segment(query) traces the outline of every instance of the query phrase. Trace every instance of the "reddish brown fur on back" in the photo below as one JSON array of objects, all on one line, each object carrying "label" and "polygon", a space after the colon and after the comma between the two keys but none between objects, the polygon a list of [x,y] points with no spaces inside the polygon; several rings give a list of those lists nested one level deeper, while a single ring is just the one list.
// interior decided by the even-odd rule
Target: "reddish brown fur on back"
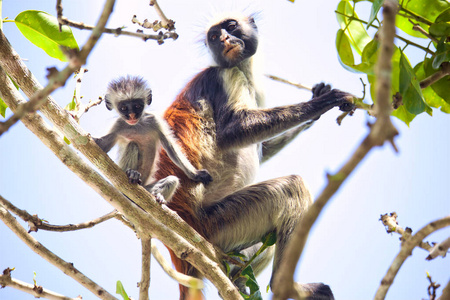
[{"label": "reddish brown fur on back", "polygon": [[[182,91],[169,108],[165,111],[164,118],[168,123],[187,157],[195,168],[201,168],[200,161],[201,136],[200,132],[202,129],[202,121],[189,101],[183,97],[185,91]],[[194,186],[198,184],[187,178],[183,171],[176,166],[167,155],[165,151],[162,151],[159,162],[159,167],[154,177],[158,180],[170,175],[176,175],[180,180],[180,187],[174,195],[168,206],[179,214],[186,222],[203,235],[202,228],[199,227],[191,204],[193,196],[189,192]],[[186,274],[198,276],[197,272],[190,264],[185,261],[180,259],[169,249],[173,264],[178,271]],[[185,299],[188,294],[188,288],[180,285],[180,299]]]}]

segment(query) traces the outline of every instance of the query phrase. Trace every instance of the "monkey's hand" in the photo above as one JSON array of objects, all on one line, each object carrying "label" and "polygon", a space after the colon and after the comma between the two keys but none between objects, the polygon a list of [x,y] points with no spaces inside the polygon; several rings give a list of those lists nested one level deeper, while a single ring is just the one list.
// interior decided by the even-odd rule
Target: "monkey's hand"
[{"label": "monkey's hand", "polygon": [[140,179],[141,175],[138,171],[130,169],[127,169],[126,172],[127,175],[130,183],[135,184],[142,184],[142,180]]},{"label": "monkey's hand", "polygon": [[316,98],[322,95],[331,91],[331,85],[321,82],[321,83],[314,85],[312,89],[313,97],[314,98]]},{"label": "monkey's hand", "polygon": [[162,194],[158,192],[154,192],[152,193],[155,198],[156,202],[162,205],[162,204],[166,204],[169,202],[167,202]]},{"label": "monkey's hand", "polygon": [[349,112],[355,109],[355,107],[353,99],[356,97],[349,93],[336,89],[331,89],[331,85],[323,83],[316,84],[312,89],[313,99],[316,98],[332,99],[336,103],[335,106],[339,106],[340,111]]},{"label": "monkey's hand", "polygon": [[196,174],[192,180],[196,182],[201,182],[205,185],[208,185],[213,179],[212,177],[207,170],[203,169],[202,170],[198,170]]}]

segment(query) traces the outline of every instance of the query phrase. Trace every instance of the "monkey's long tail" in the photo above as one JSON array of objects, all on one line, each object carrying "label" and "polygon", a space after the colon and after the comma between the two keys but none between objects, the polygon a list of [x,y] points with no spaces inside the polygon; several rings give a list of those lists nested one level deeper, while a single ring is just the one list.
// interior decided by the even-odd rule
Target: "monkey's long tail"
[{"label": "monkey's long tail", "polygon": [[[168,248],[172,261],[177,271],[184,274],[198,278],[202,277],[198,271],[190,264],[188,262],[177,257],[173,251],[169,248]],[[195,291],[195,297],[193,294],[194,292],[190,288],[183,285],[179,284],[180,296],[179,300],[204,300],[205,298],[201,291]]]}]

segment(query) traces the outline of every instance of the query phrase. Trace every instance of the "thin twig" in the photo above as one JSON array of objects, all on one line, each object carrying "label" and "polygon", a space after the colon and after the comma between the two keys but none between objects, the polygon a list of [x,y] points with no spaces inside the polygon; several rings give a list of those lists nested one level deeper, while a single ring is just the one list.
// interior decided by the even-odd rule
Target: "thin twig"
[{"label": "thin twig", "polygon": [[[401,241],[402,239],[402,243],[410,238],[412,234],[412,230],[408,228],[407,227],[407,231],[400,226],[398,226],[397,217],[397,213],[393,212],[394,213],[381,215],[380,220],[383,224],[386,228],[388,233],[396,232],[402,236]],[[432,251],[432,247],[429,243],[421,242],[419,245],[419,247],[428,252]]]},{"label": "thin twig", "polygon": [[420,230],[403,244],[400,251],[389,268],[386,274],[382,280],[374,298],[376,300],[380,300],[385,299],[387,293],[394,280],[394,279],[402,265],[408,257],[412,254],[412,250],[419,245],[421,241],[429,235],[434,232],[445,227],[450,226],[450,215],[439,220],[430,223]]},{"label": "thin twig", "polygon": [[437,289],[441,286],[439,283],[433,282],[431,275],[427,272],[427,279],[429,280],[430,284],[427,289],[428,290],[429,300],[436,300],[436,293]]},{"label": "thin twig", "polygon": [[10,287],[24,292],[32,295],[36,298],[43,298],[51,300],[82,300],[81,295],[75,298],[71,298],[46,289],[41,286],[34,285],[27,283],[21,281],[11,277],[9,272],[4,272],[11,269],[8,269],[3,272],[4,274],[0,276],[0,287]]},{"label": "thin twig", "polygon": [[306,86],[299,83],[295,83],[291,81],[284,79],[274,75],[266,74],[265,76],[273,80],[288,84],[296,87],[300,89],[305,89],[310,91],[313,89],[310,87]]},{"label": "thin twig", "polygon": [[141,240],[142,253],[141,270],[141,280],[138,285],[139,287],[139,300],[148,300],[149,298],[150,277],[151,257],[151,250],[152,242],[150,237],[142,237]]},{"label": "thin twig", "polygon": [[436,38],[431,35],[425,30],[421,27],[419,23],[415,23],[410,19],[407,20],[413,25],[413,27],[412,29],[419,32],[425,36],[429,39],[436,43],[440,42],[436,39]]},{"label": "thin twig", "polygon": [[26,231],[8,211],[4,205],[0,204],[0,219],[33,251],[53,265],[75,280],[98,297],[102,299],[117,299],[92,280],[86,276],[73,266],[73,264],[65,261],[56,255],[40,243]]},{"label": "thin twig", "polygon": [[158,0],[150,0],[150,1],[149,5],[154,7],[155,10],[161,19],[161,23],[163,27],[169,29],[169,30],[173,30],[174,28],[174,21],[167,18],[162,10],[159,5],[157,1]]},{"label": "thin twig", "polygon": [[62,232],[74,231],[82,229],[90,228],[103,222],[116,217],[120,214],[115,210],[103,216],[84,223],[63,225],[55,225],[49,224],[45,222],[36,215],[30,215],[27,211],[19,209],[15,206],[9,201],[5,199],[0,195],[0,204],[4,205],[7,209],[19,217],[26,222],[28,222],[30,229],[28,233],[32,232],[36,232],[40,229],[49,231]]},{"label": "thin twig", "polygon": [[43,104],[47,101],[47,96],[51,94],[56,89],[64,85],[68,78],[85,63],[88,56],[99,39],[112,12],[114,6],[115,0],[107,0],[104,7],[101,15],[88,40],[79,52],[70,57],[68,65],[61,71],[52,73],[49,77],[49,81],[46,87],[34,93],[28,102],[22,105],[16,111],[6,122],[0,124],[0,136],[16,123],[27,113],[36,111]]},{"label": "thin twig", "polygon": [[[145,41],[150,40],[156,40],[159,44],[163,43],[165,39],[169,39],[170,38],[174,40],[178,38],[178,34],[172,31],[167,32],[163,34],[146,34],[142,32],[135,32],[123,30],[122,26],[114,29],[108,28],[104,28],[103,32],[108,34],[112,34],[116,36],[122,35],[140,38]],[[60,26],[65,25],[82,30],[93,30],[94,26],[70,20],[62,15],[62,9],[61,0],[57,0],[57,18]]]},{"label": "thin twig", "polygon": [[444,77],[448,75],[450,75],[450,63],[448,62],[443,62],[441,65],[439,70],[433,74],[426,78],[421,81],[420,84],[421,89],[424,89],[438,81]]}]

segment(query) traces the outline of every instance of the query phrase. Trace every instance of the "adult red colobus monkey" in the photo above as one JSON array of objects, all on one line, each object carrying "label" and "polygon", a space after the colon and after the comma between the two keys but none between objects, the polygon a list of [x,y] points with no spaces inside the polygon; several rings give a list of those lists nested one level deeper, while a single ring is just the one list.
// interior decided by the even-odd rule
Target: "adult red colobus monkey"
[{"label": "adult red colobus monkey", "polygon": [[[258,45],[257,25],[252,17],[229,16],[208,28],[205,41],[217,66],[209,67],[198,74],[188,83],[165,113],[164,117],[178,139],[188,158],[197,169],[207,169],[215,180],[208,187],[188,180],[181,170],[174,165],[165,153],[161,155],[156,180],[174,174],[181,179],[181,188],[177,191],[168,205],[201,234],[225,252],[236,250],[251,254],[262,237],[270,232],[276,232],[277,239],[272,277],[276,273],[286,245],[295,226],[312,201],[308,190],[299,176],[293,175],[252,184],[260,163],[276,153],[293,138],[304,125],[318,119],[321,115],[336,106],[345,111],[352,110],[352,95],[323,85],[316,87],[313,98],[308,102],[266,109],[258,108],[264,97],[258,86],[254,74],[252,61]],[[331,290],[324,284],[296,285],[311,292],[311,299],[334,299]],[[174,264],[179,271],[196,276],[201,276],[194,268],[171,253]],[[253,266],[257,273],[267,265],[272,254],[269,250],[266,255]],[[180,285],[181,299],[185,299],[188,290]]]}]

